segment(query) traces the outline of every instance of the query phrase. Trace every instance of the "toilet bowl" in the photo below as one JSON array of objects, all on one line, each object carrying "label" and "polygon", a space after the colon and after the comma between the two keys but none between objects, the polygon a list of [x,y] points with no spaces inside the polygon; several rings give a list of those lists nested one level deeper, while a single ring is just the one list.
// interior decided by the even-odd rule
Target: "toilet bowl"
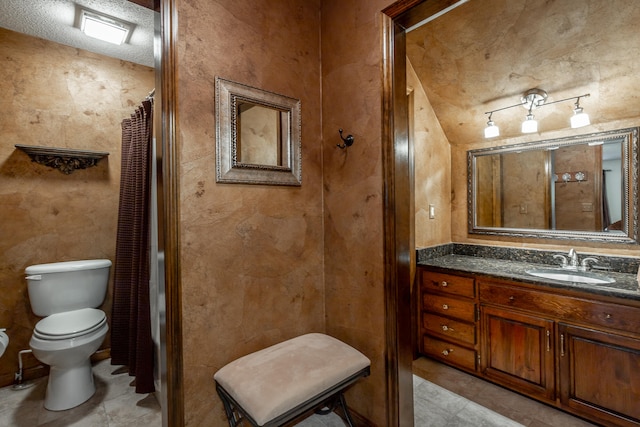
[{"label": "toilet bowl", "polygon": [[64,410],[77,406],[90,398],[95,392],[95,387],[90,360],[90,356],[100,347],[108,331],[105,313],[97,309],[87,308],[74,311],[52,315],[38,322],[30,341],[30,346],[35,357],[40,361],[50,366],[49,380],[47,386],[46,397],[44,405],[46,409],[57,411]]},{"label": "toilet bowl", "polygon": [[97,308],[104,300],[108,279],[108,272],[112,262],[108,260],[88,260],[36,265],[26,268],[29,295],[32,308],[35,314],[45,317],[36,324],[29,344],[35,357],[41,362],[50,366],[50,370],[44,406],[47,410],[58,411],[73,408],[88,400],[95,392],[95,388],[90,357],[100,346],[104,340],[108,331],[108,325],[105,313]]}]

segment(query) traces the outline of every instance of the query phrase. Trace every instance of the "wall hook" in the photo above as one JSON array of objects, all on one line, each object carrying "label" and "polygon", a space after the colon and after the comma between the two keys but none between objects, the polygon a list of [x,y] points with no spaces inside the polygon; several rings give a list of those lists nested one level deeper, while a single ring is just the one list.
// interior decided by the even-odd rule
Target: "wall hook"
[{"label": "wall hook", "polygon": [[344,142],[341,146],[341,144],[337,144],[338,147],[342,149],[349,147],[354,143],[354,139],[353,135],[349,134],[345,139],[342,135],[343,131],[340,127],[339,131],[340,137],[343,141]]}]

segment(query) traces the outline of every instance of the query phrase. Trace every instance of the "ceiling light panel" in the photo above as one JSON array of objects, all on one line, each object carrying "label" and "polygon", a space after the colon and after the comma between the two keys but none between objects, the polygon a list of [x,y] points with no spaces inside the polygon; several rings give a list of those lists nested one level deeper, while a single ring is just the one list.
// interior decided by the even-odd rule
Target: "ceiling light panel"
[{"label": "ceiling light panel", "polygon": [[129,35],[131,28],[128,24],[111,17],[84,10],[82,9],[80,30],[88,36],[118,45],[125,43]]}]

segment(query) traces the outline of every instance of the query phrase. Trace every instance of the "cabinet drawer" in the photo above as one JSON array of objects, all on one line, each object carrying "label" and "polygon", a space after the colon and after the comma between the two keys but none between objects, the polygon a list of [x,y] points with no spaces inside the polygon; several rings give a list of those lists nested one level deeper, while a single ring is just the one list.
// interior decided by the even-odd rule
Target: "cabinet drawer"
[{"label": "cabinet drawer", "polygon": [[479,286],[480,302],[539,312],[557,317],[563,320],[585,323],[596,326],[606,327],[633,333],[640,333],[640,309],[628,306],[588,300],[527,289],[482,282]]},{"label": "cabinet drawer", "polygon": [[557,301],[557,296],[512,286],[505,286],[496,284],[480,282],[479,287],[480,302],[503,306],[543,312],[553,314],[557,312],[561,309]]},{"label": "cabinet drawer", "polygon": [[432,294],[423,294],[423,309],[429,312],[443,315],[472,323],[475,321],[475,303],[472,301]]},{"label": "cabinet drawer", "polygon": [[422,314],[422,323],[423,327],[426,332],[454,339],[473,345],[476,343],[476,329],[474,324],[470,324],[432,314]]},{"label": "cabinet drawer", "polygon": [[423,336],[423,347],[425,354],[429,355],[436,358],[450,362],[470,370],[476,370],[476,353],[475,351],[428,336]]},{"label": "cabinet drawer", "polygon": [[435,291],[472,298],[475,298],[475,292],[474,279],[472,278],[427,271],[422,271],[421,282],[424,291]]}]

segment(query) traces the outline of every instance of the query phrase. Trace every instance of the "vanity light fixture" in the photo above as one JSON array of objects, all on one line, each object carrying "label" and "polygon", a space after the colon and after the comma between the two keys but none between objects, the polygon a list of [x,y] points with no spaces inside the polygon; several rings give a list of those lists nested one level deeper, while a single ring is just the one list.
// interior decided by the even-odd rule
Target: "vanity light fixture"
[{"label": "vanity light fixture", "polygon": [[118,45],[122,44],[126,41],[131,30],[131,26],[126,23],[109,16],[99,14],[82,9],[80,27],[82,32],[88,36]]},{"label": "vanity light fixture", "polygon": [[578,97],[575,104],[574,115],[570,118],[571,128],[577,128],[589,125],[590,121],[588,114],[583,112],[583,108],[579,106],[580,97]]},{"label": "vanity light fixture", "polygon": [[491,114],[490,114],[488,119],[487,126],[484,131],[484,134],[485,138],[490,138],[494,137],[499,136],[499,129],[495,124],[492,119]]},{"label": "vanity light fixture", "polygon": [[590,123],[589,117],[579,105],[580,98],[589,97],[589,93],[582,95],[563,99],[551,102],[546,102],[548,96],[547,92],[541,89],[535,88],[527,91],[522,95],[520,103],[486,112],[488,119],[487,126],[484,131],[485,138],[491,138],[499,136],[499,129],[492,119],[492,113],[504,110],[519,106],[525,107],[528,111],[525,119],[522,123],[521,129],[522,133],[534,133],[538,131],[538,122],[534,119],[533,110],[545,106],[570,100],[576,99],[574,113],[570,120],[571,127],[576,128],[589,125]]}]

